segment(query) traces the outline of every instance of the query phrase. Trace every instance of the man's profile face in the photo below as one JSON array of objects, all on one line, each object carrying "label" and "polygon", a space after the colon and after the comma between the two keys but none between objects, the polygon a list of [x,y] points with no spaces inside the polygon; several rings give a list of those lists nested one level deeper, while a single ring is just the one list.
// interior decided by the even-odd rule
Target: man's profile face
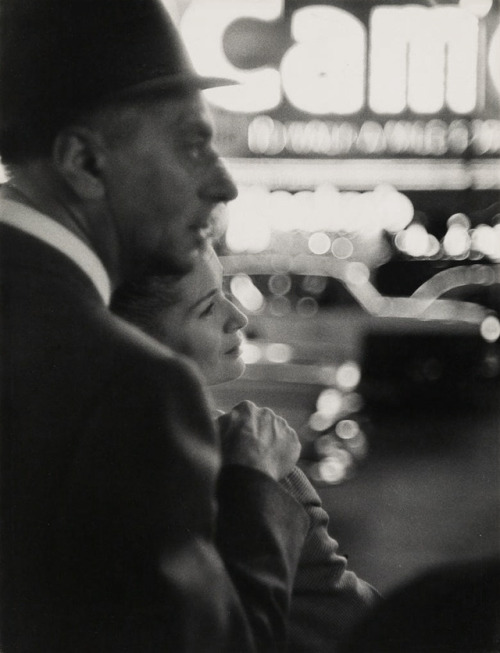
[{"label": "man's profile face", "polygon": [[124,268],[134,273],[146,271],[157,274],[189,271],[205,245],[212,211],[217,204],[233,199],[238,192],[212,146],[212,129],[207,110],[200,93],[196,92],[175,99],[159,100],[135,107],[134,128],[123,137],[117,139],[108,147],[105,175],[107,209]]}]

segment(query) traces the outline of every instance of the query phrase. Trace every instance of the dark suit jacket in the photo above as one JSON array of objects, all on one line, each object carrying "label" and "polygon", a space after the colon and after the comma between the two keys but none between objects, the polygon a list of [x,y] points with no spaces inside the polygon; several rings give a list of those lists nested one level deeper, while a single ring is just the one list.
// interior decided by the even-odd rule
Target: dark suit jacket
[{"label": "dark suit jacket", "polygon": [[[256,471],[236,466],[221,471],[217,441],[198,377],[187,363],[109,313],[91,282],[69,258],[31,236],[5,225],[0,227],[2,299],[2,451],[2,633],[4,653],[73,653],[173,651],[229,652],[278,650],[285,640],[286,616],[294,572],[309,523],[304,509],[272,479]],[[230,496],[240,496],[237,528],[231,527],[232,513],[221,508],[227,535],[223,559],[214,544],[217,481]]]}]

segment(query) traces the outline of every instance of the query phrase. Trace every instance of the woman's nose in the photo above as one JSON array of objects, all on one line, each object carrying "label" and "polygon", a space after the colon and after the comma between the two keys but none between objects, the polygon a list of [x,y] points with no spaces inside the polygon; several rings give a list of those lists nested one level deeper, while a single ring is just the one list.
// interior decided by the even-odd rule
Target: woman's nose
[{"label": "woman's nose", "polygon": [[226,322],[225,327],[226,332],[231,333],[242,329],[246,327],[248,323],[248,319],[244,313],[232,302],[229,300],[227,300],[228,310],[228,314]]}]

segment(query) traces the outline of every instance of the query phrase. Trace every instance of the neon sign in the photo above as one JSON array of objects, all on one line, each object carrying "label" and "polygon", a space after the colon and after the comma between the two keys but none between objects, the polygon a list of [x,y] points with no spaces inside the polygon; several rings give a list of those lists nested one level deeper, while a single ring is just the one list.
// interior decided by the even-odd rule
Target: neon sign
[{"label": "neon sign", "polygon": [[[480,55],[481,27],[478,15],[455,5],[424,6],[416,5],[394,6],[373,6],[367,25],[350,12],[327,4],[308,5],[297,9],[291,14],[290,28],[291,44],[281,55],[279,65],[264,65],[244,70],[233,65],[226,55],[223,42],[226,31],[240,21],[252,19],[254,27],[264,27],[283,19],[285,0],[193,0],[182,17],[181,29],[196,68],[203,74],[228,76],[240,82],[241,86],[210,91],[210,103],[229,111],[247,113],[268,112],[277,108],[284,99],[294,108],[312,115],[351,115],[367,108],[376,114],[397,115],[407,111],[417,114],[432,114],[445,109],[460,116],[476,110],[482,99],[479,93],[478,62]],[[490,55],[489,74],[497,80],[494,57]],[[498,34],[492,41],[492,49],[498,38]]]}]

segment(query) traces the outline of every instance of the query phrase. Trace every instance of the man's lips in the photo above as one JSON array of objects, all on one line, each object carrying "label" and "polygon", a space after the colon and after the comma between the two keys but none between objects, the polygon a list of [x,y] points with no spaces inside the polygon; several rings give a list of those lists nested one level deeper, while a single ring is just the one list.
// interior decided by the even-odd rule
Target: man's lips
[{"label": "man's lips", "polygon": [[218,203],[220,204],[205,207],[205,210],[200,211],[197,215],[193,215],[193,221],[190,227],[191,231],[201,234],[205,237],[210,236],[219,229],[223,218],[225,208],[224,204]]},{"label": "man's lips", "polygon": [[201,246],[205,244],[211,238],[213,231],[211,224],[206,224],[196,225],[190,227],[190,231],[196,241],[197,246]]},{"label": "man's lips", "polygon": [[208,242],[212,234],[212,229],[210,225],[203,224],[205,225],[194,225],[189,228],[189,231],[192,236],[196,248],[203,248]]},{"label": "man's lips", "polygon": [[196,233],[200,233],[209,232],[210,229],[211,231],[211,225],[206,222],[198,224],[195,224],[190,227],[190,230]]}]

